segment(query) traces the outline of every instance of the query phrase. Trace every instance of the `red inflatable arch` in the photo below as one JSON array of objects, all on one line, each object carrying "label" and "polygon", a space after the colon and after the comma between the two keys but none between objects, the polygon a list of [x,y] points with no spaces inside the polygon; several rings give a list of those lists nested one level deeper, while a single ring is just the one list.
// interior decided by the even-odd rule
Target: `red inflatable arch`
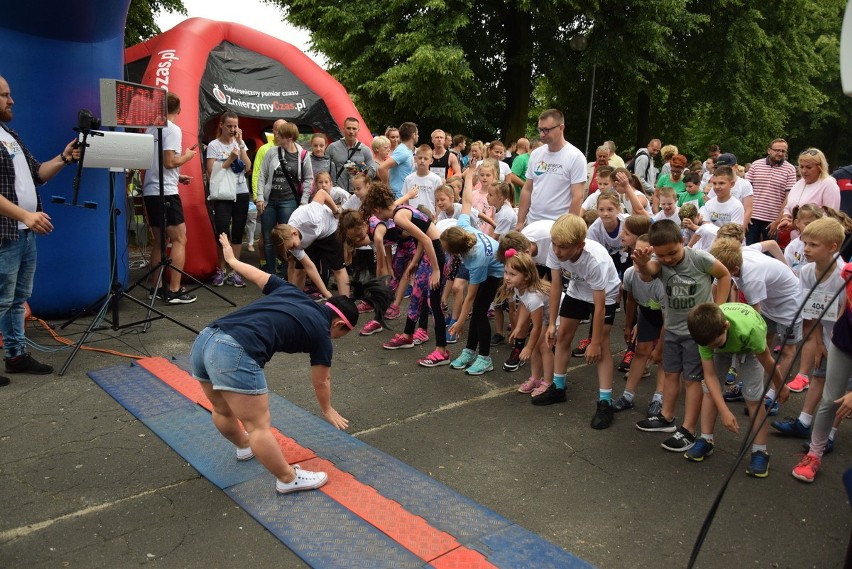
[{"label": "red inflatable arch", "polygon": [[[185,149],[200,141],[207,142],[215,138],[219,115],[226,110],[235,111],[240,117],[240,125],[251,151],[266,142],[263,132],[279,117],[296,123],[303,132],[325,132],[332,140],[342,137],[340,126],[346,117],[353,116],[364,122],[342,85],[293,45],[239,24],[191,18],[162,34],[125,50],[126,77],[129,81],[166,88],[181,98],[181,112],[176,122],[183,132],[183,145]],[[179,187],[185,212],[188,238],[185,271],[198,278],[208,278],[215,270],[217,262],[216,243],[207,209],[203,179],[203,156],[200,152],[199,159],[183,166],[180,173],[193,177],[191,185]],[[368,144],[372,141],[367,127],[360,130],[361,142]]]}]

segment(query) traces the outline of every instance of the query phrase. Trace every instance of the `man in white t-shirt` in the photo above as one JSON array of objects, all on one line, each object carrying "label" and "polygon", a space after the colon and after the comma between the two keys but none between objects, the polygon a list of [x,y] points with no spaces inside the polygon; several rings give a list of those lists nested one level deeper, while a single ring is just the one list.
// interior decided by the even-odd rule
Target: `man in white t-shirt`
[{"label": "man in white t-shirt", "polygon": [[[2,333],[6,372],[44,375],[53,373],[52,366],[38,362],[28,353],[25,332],[25,303],[31,295],[36,267],[36,234],[45,235],[54,229],[50,218],[42,209],[42,204],[36,188],[54,177],[66,165],[80,158],[75,139],[68,143],[60,155],[41,163],[35,160],[17,134],[5,125],[13,118],[13,101],[9,84],[4,77],[0,76],[0,240],[4,244],[0,249],[0,333]],[[10,384],[9,378],[0,377],[0,386]]]},{"label": "man in white t-shirt", "polygon": [[[162,147],[163,185],[163,198],[160,197],[159,170],[159,161],[155,155],[151,168],[147,171],[143,188],[143,200],[148,222],[153,234],[150,263],[155,267],[161,260],[162,240],[164,236],[171,245],[171,264],[176,270],[169,271],[169,283],[160,287],[160,283],[151,281],[151,298],[155,295],[170,304],[186,304],[194,302],[197,298],[181,289],[181,272],[185,264],[187,238],[184,214],[178,188],[178,183],[187,184],[191,181],[190,177],[180,175],[179,170],[180,166],[195,158],[197,154],[194,146],[182,153],[182,131],[174,122],[181,111],[179,97],[170,91],[167,96],[167,126],[162,129],[163,143]],[[156,148],[159,129],[151,127],[145,132],[154,136],[154,143]],[[157,280],[162,272],[156,271],[149,276]],[[165,234],[161,229],[165,218]]]},{"label": "man in white t-shirt", "polygon": [[531,153],[526,175],[526,180],[522,189],[516,229],[520,231],[526,224],[545,219],[555,220],[565,213],[580,215],[585,191],[586,173],[586,162],[584,154],[564,139],[564,116],[558,109],[549,109],[540,115],[537,129],[544,144]]}]

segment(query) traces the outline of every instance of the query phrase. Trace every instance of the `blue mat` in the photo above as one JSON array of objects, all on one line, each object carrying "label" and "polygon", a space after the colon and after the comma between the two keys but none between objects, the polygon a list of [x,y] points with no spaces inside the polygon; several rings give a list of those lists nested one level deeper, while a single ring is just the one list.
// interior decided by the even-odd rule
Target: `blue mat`
[{"label": "blue mat", "polygon": [[[247,512],[313,567],[332,568],[368,567],[387,568],[430,567],[427,563],[322,492],[308,492],[279,496],[274,492],[274,478],[255,460],[243,463],[236,461],[233,446],[217,432],[208,412],[177,392],[139,365],[115,367],[88,373],[92,379],[147,426],[213,484],[222,489]],[[333,427],[325,421],[275,394],[269,393],[273,426],[360,481],[366,481],[384,497],[397,502],[410,513],[421,517],[433,527],[452,535],[460,544],[485,554],[489,563],[505,569],[521,567],[585,569],[591,565],[460,494],[393,457]],[[176,358],[173,363],[183,368],[188,362]]]}]

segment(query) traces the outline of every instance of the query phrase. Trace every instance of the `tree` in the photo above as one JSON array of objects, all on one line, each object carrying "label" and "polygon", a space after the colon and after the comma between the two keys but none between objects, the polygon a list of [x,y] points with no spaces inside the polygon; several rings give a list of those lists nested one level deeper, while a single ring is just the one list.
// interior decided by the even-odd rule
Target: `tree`
[{"label": "tree", "polygon": [[187,12],[181,0],[132,0],[130,5],[126,22],[124,46],[129,47],[158,35],[161,31],[155,20],[156,15],[162,12],[177,12],[186,16]]}]

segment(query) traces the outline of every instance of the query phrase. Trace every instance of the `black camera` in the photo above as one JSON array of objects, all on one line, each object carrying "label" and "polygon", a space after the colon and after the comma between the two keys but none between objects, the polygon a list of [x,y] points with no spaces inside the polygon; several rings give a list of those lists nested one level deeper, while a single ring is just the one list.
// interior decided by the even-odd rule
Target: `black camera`
[{"label": "black camera", "polygon": [[88,131],[101,128],[101,120],[90,111],[86,109],[81,109],[78,113],[78,129],[81,131]]}]

